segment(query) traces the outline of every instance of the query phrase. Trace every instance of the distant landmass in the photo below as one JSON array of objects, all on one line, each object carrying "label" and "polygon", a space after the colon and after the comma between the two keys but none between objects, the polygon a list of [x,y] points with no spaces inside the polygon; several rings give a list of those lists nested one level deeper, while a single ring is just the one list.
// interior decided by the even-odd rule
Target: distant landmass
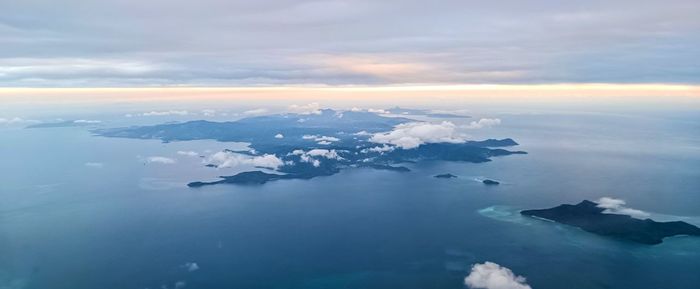
[{"label": "distant landmass", "polygon": [[521,211],[522,215],[541,218],[577,227],[589,232],[645,244],[658,244],[662,243],[664,238],[672,236],[683,235],[687,235],[700,236],[700,228],[682,221],[664,222],[657,222],[650,219],[644,219],[644,220],[633,218],[627,215],[604,213],[605,208],[600,208],[597,203],[585,200],[575,205],[565,204],[549,209],[527,210]]},{"label": "distant landmass", "polygon": [[275,168],[276,173],[268,173],[261,171],[244,172],[231,176],[222,176],[220,180],[212,182],[190,182],[190,187],[223,183],[246,184],[263,184],[269,181],[285,179],[306,179],[338,173],[342,168],[363,167],[407,173],[410,169],[399,164],[432,160],[457,161],[477,163],[488,162],[494,157],[526,153],[522,151],[511,151],[503,148],[519,145],[511,138],[455,143],[450,142],[438,143],[425,143],[414,148],[406,149],[399,146],[382,145],[369,140],[374,133],[391,131],[397,124],[415,121],[401,117],[387,117],[364,111],[340,111],[324,109],[312,114],[282,114],[245,118],[237,121],[223,122],[214,122],[202,120],[146,126],[98,129],[92,131],[96,136],[145,139],[159,139],[165,142],[209,139],[227,142],[250,142],[250,151],[236,151],[226,150],[227,153],[240,153],[253,157],[273,154],[283,164]]},{"label": "distant landmass", "polygon": [[457,176],[450,173],[445,173],[447,174],[441,174],[433,176],[436,178],[443,178],[447,179],[452,178],[457,178]]}]

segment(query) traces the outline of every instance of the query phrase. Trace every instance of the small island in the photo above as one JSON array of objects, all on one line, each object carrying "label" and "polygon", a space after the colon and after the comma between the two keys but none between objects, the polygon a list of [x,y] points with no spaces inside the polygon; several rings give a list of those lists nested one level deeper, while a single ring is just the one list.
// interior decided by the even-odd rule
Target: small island
[{"label": "small island", "polygon": [[433,176],[436,178],[443,178],[448,179],[453,178],[457,178],[457,176],[450,173],[445,173],[447,174],[441,174]]},{"label": "small island", "polygon": [[264,184],[270,181],[281,179],[290,179],[295,177],[290,175],[274,174],[267,173],[260,171],[250,171],[248,172],[244,172],[231,176],[220,176],[221,180],[209,182],[200,182],[202,181],[191,182],[186,185],[189,187],[199,187],[224,183],[236,184],[259,185]]},{"label": "small island", "polygon": [[664,238],[673,236],[682,235],[700,236],[700,228],[682,221],[663,222],[659,222],[649,219],[637,219],[627,215],[604,213],[605,209],[600,207],[594,202],[585,200],[575,205],[565,204],[552,208],[547,209],[525,210],[520,212],[522,215],[540,218],[553,221],[564,224],[574,226],[595,234],[617,238],[639,243],[652,245],[662,243]]},{"label": "small island", "polygon": [[488,185],[498,185],[501,183],[499,182],[494,180],[488,179],[486,179],[482,181],[483,184]]}]

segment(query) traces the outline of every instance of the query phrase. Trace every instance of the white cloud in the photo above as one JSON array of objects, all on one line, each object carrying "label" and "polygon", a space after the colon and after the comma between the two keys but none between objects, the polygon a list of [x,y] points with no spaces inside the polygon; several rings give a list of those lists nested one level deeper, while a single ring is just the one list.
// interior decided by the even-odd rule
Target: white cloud
[{"label": "white cloud", "polygon": [[284,135],[280,133],[279,133],[274,136],[274,137],[278,139],[280,139],[284,138]]},{"label": "white cloud", "polygon": [[482,264],[476,264],[472,266],[471,272],[465,279],[465,284],[471,288],[476,289],[532,289],[532,287],[526,284],[526,278],[521,276],[517,276],[509,269],[492,262],[486,262]]},{"label": "white cloud", "polygon": [[394,127],[393,131],[378,133],[375,134],[368,140],[375,143],[395,145],[405,149],[412,149],[426,143],[462,143],[466,141],[466,135],[460,134],[456,131],[456,126],[451,122],[445,121],[441,123],[416,122],[400,124]]},{"label": "white cloud", "polygon": [[473,121],[468,124],[468,125],[464,126],[464,128],[471,129],[479,129],[493,126],[501,124],[501,120],[497,118],[492,118],[494,119],[488,118],[482,118],[477,121]]},{"label": "white cloud", "polygon": [[188,270],[186,271],[193,272],[199,270],[200,268],[196,262],[188,262],[183,265],[184,268]]},{"label": "white cloud", "polygon": [[174,284],[174,289],[181,289],[186,287],[186,282],[184,281],[179,281]]},{"label": "white cloud", "polygon": [[328,159],[342,160],[345,159],[341,157],[336,150],[332,149],[331,150],[325,149],[312,149],[307,152],[300,150],[295,150],[290,153],[290,155],[299,155],[301,162],[311,163],[314,167],[320,167],[321,162],[316,158],[321,157]]},{"label": "white cloud", "polygon": [[170,110],[166,111],[152,111],[140,114],[143,116],[163,116],[178,115],[182,116],[189,115],[189,112],[186,110]]},{"label": "white cloud", "polygon": [[202,115],[207,116],[215,116],[216,114],[216,110],[212,109],[202,109],[201,111]]},{"label": "white cloud", "polygon": [[382,109],[374,109],[370,108],[366,110],[371,113],[382,114],[389,114],[390,112],[386,110]]},{"label": "white cloud", "polygon": [[307,155],[316,157],[317,156],[326,157],[324,158],[332,159],[336,159],[338,160],[343,158],[341,157],[340,157],[335,149],[328,150],[326,149],[313,149],[305,153],[307,154]]},{"label": "white cloud", "polygon": [[339,138],[327,136],[322,136],[318,138],[317,137],[316,141],[320,141],[335,142],[340,140]]},{"label": "white cloud", "polygon": [[648,218],[650,214],[641,210],[634,209],[625,207],[626,203],[624,200],[607,197],[603,197],[597,200],[597,207],[606,209],[602,213],[617,214],[628,215],[635,218],[641,219]]},{"label": "white cloud", "polygon": [[309,140],[313,140],[317,142],[326,142],[328,143],[333,142],[340,141],[340,139],[335,137],[328,136],[312,135],[304,135],[303,134],[302,139]]},{"label": "white cloud", "polygon": [[7,124],[26,123],[36,123],[40,121],[35,120],[29,120],[18,117],[14,117],[12,118],[0,118],[0,124]]},{"label": "white cloud", "polygon": [[380,114],[388,114],[391,112],[384,109],[378,109],[370,108],[364,109],[356,107],[352,107],[350,110],[350,111],[355,112],[359,112],[366,111],[371,113]]},{"label": "white cloud", "polygon": [[75,123],[86,124],[97,124],[103,122],[99,120],[92,120],[78,119],[80,120],[76,120],[72,121]]},{"label": "white cloud", "polygon": [[360,151],[362,153],[375,152],[382,153],[392,151],[396,148],[393,146],[388,145],[384,144],[384,145],[370,148],[366,148]]},{"label": "white cloud", "polygon": [[294,104],[289,106],[288,109],[291,112],[299,114],[306,114],[304,115],[312,114],[321,114],[321,108],[319,103],[318,102],[315,102],[304,105],[298,105]]},{"label": "white cloud", "polygon": [[104,164],[99,162],[86,162],[84,165],[87,167],[101,168],[104,167]]},{"label": "white cloud", "polygon": [[194,151],[177,151],[177,154],[180,155],[189,156],[194,157],[199,156],[199,153],[198,153]]},{"label": "white cloud", "polygon": [[271,154],[267,154],[260,156],[248,156],[246,155],[222,151],[214,154],[209,157],[206,162],[215,165],[220,168],[226,168],[235,167],[241,165],[251,165],[257,167],[276,169],[285,163],[275,155]]},{"label": "white cloud", "polygon": [[151,156],[153,157],[149,157],[145,160],[149,163],[155,163],[168,164],[172,164],[176,163],[176,160],[171,158],[159,156]]},{"label": "white cloud", "polygon": [[361,136],[368,136],[373,134],[371,133],[370,133],[364,130],[354,133],[354,135]]},{"label": "white cloud", "polygon": [[268,112],[268,109],[262,108],[258,108],[256,109],[248,110],[243,112],[244,115],[255,115],[264,114]]},{"label": "white cloud", "polygon": [[317,142],[317,144],[322,145],[328,145],[332,144],[332,142],[326,141],[321,141]]}]

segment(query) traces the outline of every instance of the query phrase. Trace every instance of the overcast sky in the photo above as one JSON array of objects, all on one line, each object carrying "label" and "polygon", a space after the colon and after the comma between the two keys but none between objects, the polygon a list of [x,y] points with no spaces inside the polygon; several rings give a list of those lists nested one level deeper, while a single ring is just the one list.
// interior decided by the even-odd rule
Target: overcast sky
[{"label": "overcast sky", "polygon": [[111,0],[91,1],[69,0],[0,0],[0,86],[51,87],[71,87],[187,85],[198,86],[302,85],[480,84],[619,83],[661,83],[700,84],[700,0],[651,1],[638,0],[534,1],[401,1],[397,0],[323,1],[259,0],[251,1]]}]

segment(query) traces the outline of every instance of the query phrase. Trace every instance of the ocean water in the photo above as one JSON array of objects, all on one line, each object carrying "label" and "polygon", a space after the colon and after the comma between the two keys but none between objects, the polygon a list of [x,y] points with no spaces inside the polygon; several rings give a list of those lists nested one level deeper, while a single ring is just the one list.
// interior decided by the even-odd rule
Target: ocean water
[{"label": "ocean water", "polygon": [[[501,126],[473,132],[473,138],[513,137],[528,154],[501,157],[482,164],[439,162],[408,164],[413,171],[406,173],[351,168],[337,175],[306,180],[284,180],[260,186],[221,185],[192,189],[185,186],[187,182],[236,173],[202,167],[199,158],[176,154],[180,150],[207,152],[246,145],[205,141],[162,143],[158,141],[94,137],[84,128],[23,129],[6,127],[0,130],[0,288],[50,289],[172,288],[465,288],[463,281],[472,264],[491,261],[510,268],[536,289],[589,288],[685,289],[700,288],[700,238],[675,237],[653,247],[596,236],[571,227],[519,217],[518,209],[547,207],[607,196],[625,199],[630,207],[699,224],[700,216],[700,117],[696,114],[556,113],[490,113],[503,121]],[[176,164],[145,163],[147,156],[175,157]],[[500,186],[485,186],[476,181],[482,177],[502,181]],[[450,172],[460,178],[445,180],[431,176]],[[196,263],[199,269],[191,271],[188,263]]]}]

